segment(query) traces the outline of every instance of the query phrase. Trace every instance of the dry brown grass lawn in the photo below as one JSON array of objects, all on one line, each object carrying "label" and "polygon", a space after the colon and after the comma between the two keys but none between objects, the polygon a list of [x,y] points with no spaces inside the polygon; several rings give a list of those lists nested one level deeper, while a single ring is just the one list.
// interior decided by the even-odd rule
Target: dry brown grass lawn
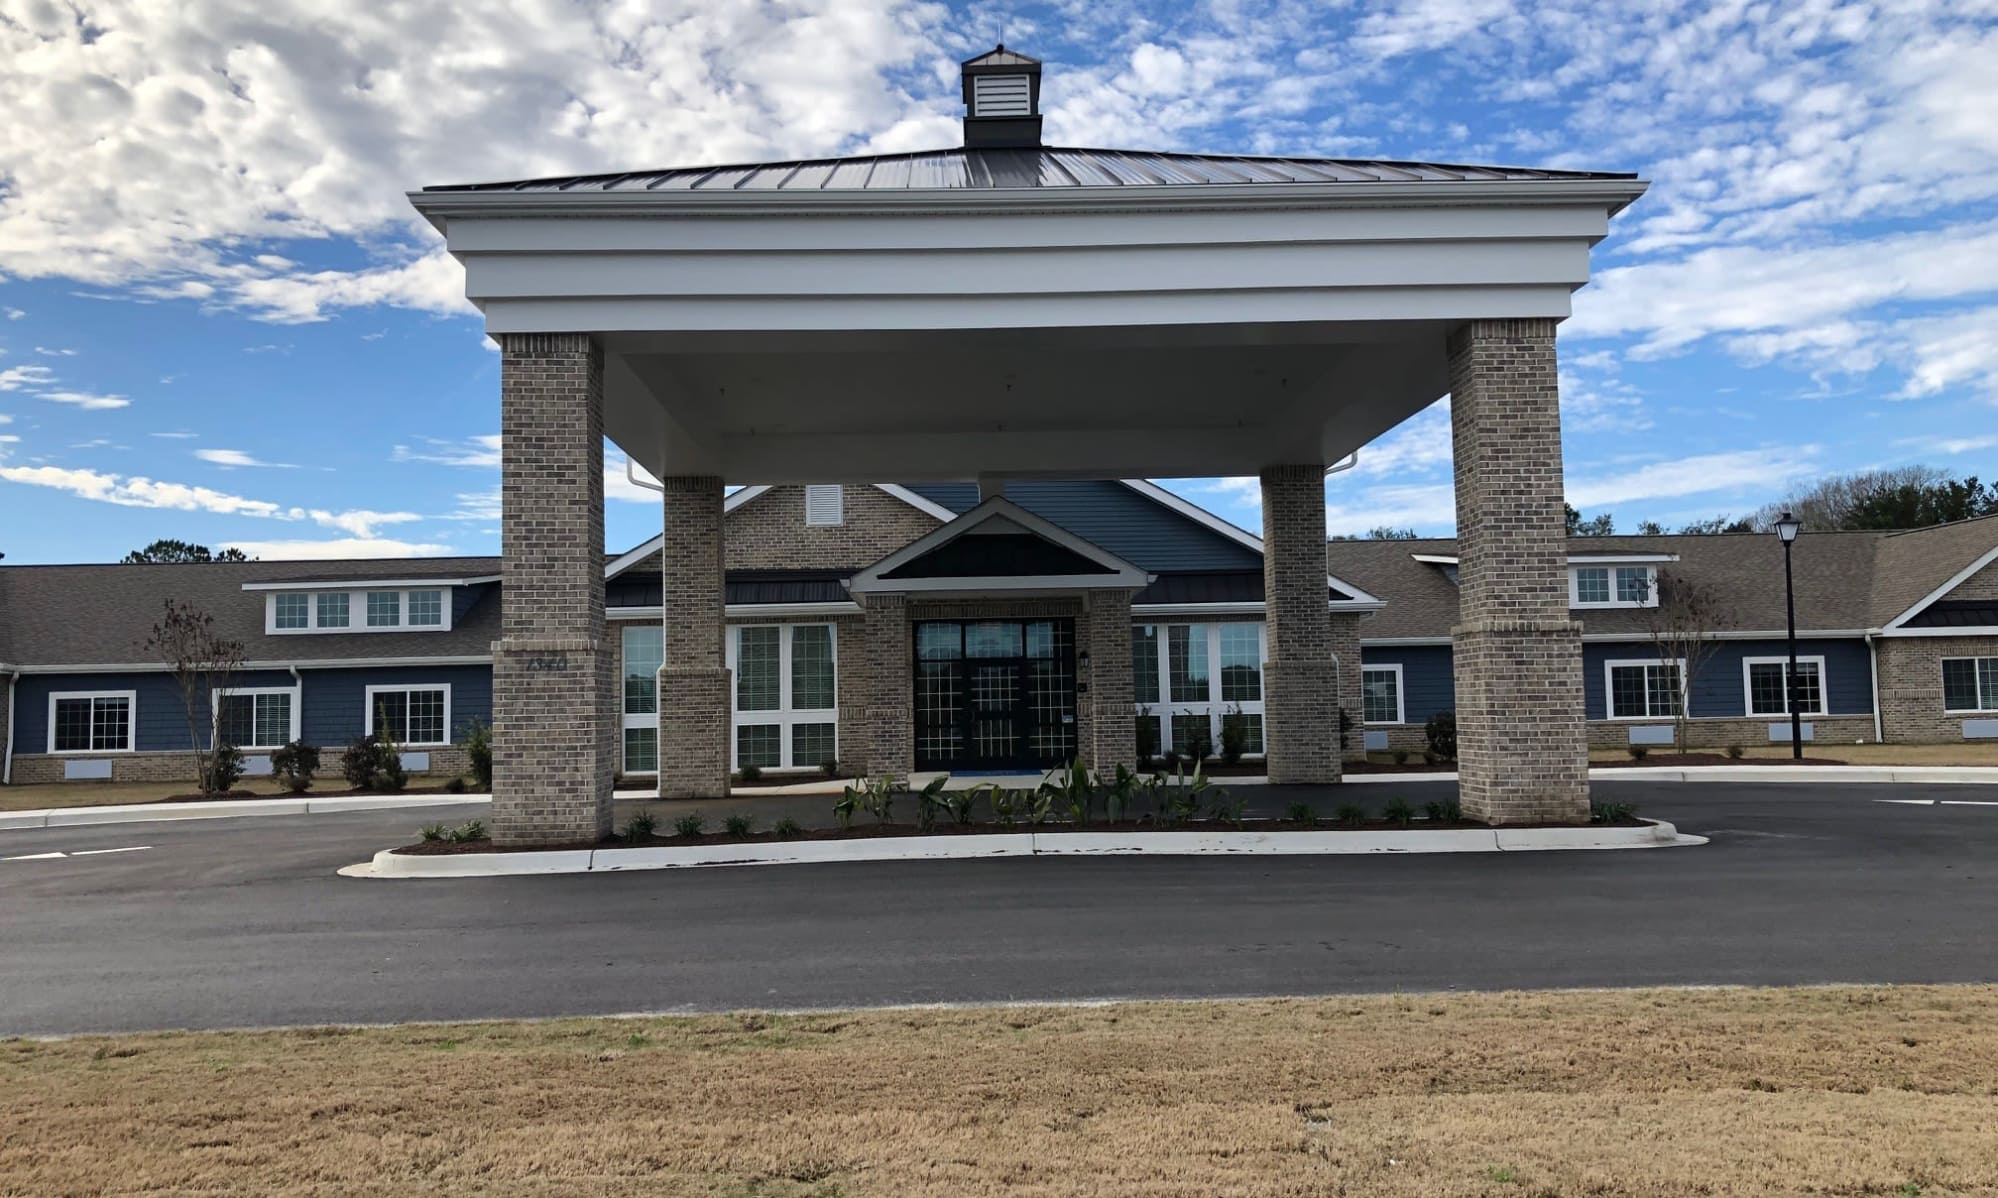
[{"label": "dry brown grass lawn", "polygon": [[[198,789],[193,781],[120,783],[98,782],[49,783],[0,787],[0,811],[17,811],[84,806],[157,803],[172,795],[188,793]],[[253,792],[260,797],[278,797],[284,793],[271,779],[244,779],[239,789]],[[333,780],[334,785],[345,786],[336,776]]]},{"label": "dry brown grass lawn", "polygon": [[0,1194],[130,1194],[875,1196],[1274,1196],[1992,1194],[1998,1185],[1998,986],[1374,997],[1325,1000],[634,1019],[0,1042]]}]

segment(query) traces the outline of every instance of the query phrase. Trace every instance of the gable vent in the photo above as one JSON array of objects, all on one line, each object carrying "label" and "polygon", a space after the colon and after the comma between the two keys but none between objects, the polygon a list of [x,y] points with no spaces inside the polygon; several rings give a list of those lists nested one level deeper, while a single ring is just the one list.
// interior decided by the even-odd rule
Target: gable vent
[{"label": "gable vent", "polygon": [[994,117],[1028,116],[1032,114],[1029,78],[1023,75],[974,76],[972,112],[973,116]]},{"label": "gable vent", "polygon": [[805,521],[808,526],[837,526],[843,524],[843,488],[839,485],[807,485],[805,489]]}]

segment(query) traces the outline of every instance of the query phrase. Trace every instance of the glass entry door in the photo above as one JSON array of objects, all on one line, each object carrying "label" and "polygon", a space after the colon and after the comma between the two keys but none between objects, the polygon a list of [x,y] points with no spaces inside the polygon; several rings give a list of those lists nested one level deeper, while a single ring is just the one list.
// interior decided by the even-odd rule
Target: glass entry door
[{"label": "glass entry door", "polygon": [[924,621],[915,624],[915,765],[918,770],[1037,770],[1067,763],[1076,752],[1074,631],[1072,619],[1033,620]]}]

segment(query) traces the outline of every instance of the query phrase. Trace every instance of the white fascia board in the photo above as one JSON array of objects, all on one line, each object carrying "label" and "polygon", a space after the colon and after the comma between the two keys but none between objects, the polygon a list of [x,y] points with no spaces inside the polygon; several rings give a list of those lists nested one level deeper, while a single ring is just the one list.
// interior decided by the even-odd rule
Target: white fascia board
[{"label": "white fascia board", "polygon": [[869,215],[915,213],[995,214],[1168,210],[1249,211],[1261,209],[1480,206],[1530,207],[1544,204],[1600,207],[1612,216],[1645,193],[1649,182],[1639,179],[1538,179],[1526,180],[1376,181],[1362,184],[1278,183],[979,189],[724,190],[684,189],[596,191],[420,191],[405,193],[409,203],[443,233],[453,217],[565,217],[581,215]]},{"label": "white fascia board", "polygon": [[244,591],[307,591],[374,590],[432,587],[450,588],[500,582],[502,577],[498,574],[457,578],[332,578],[313,581],[285,582],[257,582],[241,584]]},{"label": "white fascia board", "polygon": [[[1259,601],[1245,602],[1134,604],[1132,610],[1135,616],[1183,616],[1192,617],[1234,615],[1266,615],[1266,605]],[[1328,612],[1368,613],[1380,610],[1386,605],[1378,602],[1332,601],[1328,603]]]},{"label": "white fascia board", "polygon": [[1459,558],[1455,556],[1417,553],[1410,555],[1411,559],[1419,563],[1435,565],[1455,566],[1459,564]]},{"label": "white fascia board", "polygon": [[[849,601],[827,601],[821,602],[781,604],[726,604],[723,611],[728,618],[837,616],[862,614],[862,608],[856,603]],[[614,621],[657,620],[663,619],[663,608],[657,605],[608,608],[606,613],[607,619]]]},{"label": "white fascia board", "polygon": [[[1569,554],[1566,560],[1568,564],[1637,564],[1666,563],[1680,561],[1680,554]],[[1455,566],[1460,565],[1460,557],[1453,555],[1427,554],[1410,554],[1411,560],[1426,564]]]},{"label": "white fascia board", "polygon": [[1911,628],[1907,627],[1887,628],[1878,631],[1877,635],[1883,638],[1998,636],[1998,626],[1968,626],[1964,627],[1931,627]]},{"label": "white fascia board", "polygon": [[[1363,638],[1363,646],[1390,647],[1446,646],[1453,644],[1453,638],[1447,635]],[[1711,633],[1697,639],[1715,641],[1783,639],[1786,634],[1784,629],[1767,630],[1739,630]],[[1645,633],[1584,633],[1581,639],[1587,643],[1650,645],[1652,639]],[[1799,630],[1796,635],[1799,640],[1860,639],[1868,635],[1868,630],[1851,629],[1847,630]]]},{"label": "white fascia board", "polygon": [[935,503],[901,485],[876,483],[876,488],[887,494],[908,504],[913,507],[947,523],[957,518],[958,513],[940,504]]},{"label": "white fascia board", "polygon": [[640,561],[663,549],[663,533],[651,538],[616,558],[606,566],[605,573],[606,582],[616,577]]},{"label": "white fascia board", "polygon": [[1977,558],[1969,565],[1885,625],[1883,629],[1883,635],[1890,635],[1935,601],[1941,598],[1994,561],[1998,561],[1998,547],[1994,547]]},{"label": "white fascia board", "polygon": [[[1058,590],[1117,588],[1142,588],[1155,580],[1155,576],[1000,496],[992,497],[859,572],[846,584],[851,593],[1027,589]],[[1030,533],[1077,554],[1105,568],[1101,575],[1030,576],[885,580],[882,576],[952,541],[993,518],[1003,518]]]}]

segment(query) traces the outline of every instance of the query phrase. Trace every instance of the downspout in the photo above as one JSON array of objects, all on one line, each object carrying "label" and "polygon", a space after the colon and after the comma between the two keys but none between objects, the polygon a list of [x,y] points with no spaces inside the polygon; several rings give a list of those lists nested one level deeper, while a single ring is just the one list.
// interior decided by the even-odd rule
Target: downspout
[{"label": "downspout", "polygon": [[286,668],[294,682],[294,688],[297,696],[294,706],[294,715],[297,722],[297,732],[293,739],[302,741],[303,731],[303,715],[304,699],[302,677],[298,668],[295,664],[288,664]]},{"label": "downspout", "polygon": [[1877,644],[1873,633],[1869,632],[1864,636],[1869,652],[1870,680],[1874,727],[1876,744],[1884,744],[1883,716],[1878,679]]},{"label": "downspout", "polygon": [[16,687],[20,673],[19,669],[10,670],[7,690],[6,723],[4,734],[4,748],[0,748],[0,785],[11,784],[11,768],[14,751],[14,742],[13,731],[17,716],[15,699],[16,695]]}]

